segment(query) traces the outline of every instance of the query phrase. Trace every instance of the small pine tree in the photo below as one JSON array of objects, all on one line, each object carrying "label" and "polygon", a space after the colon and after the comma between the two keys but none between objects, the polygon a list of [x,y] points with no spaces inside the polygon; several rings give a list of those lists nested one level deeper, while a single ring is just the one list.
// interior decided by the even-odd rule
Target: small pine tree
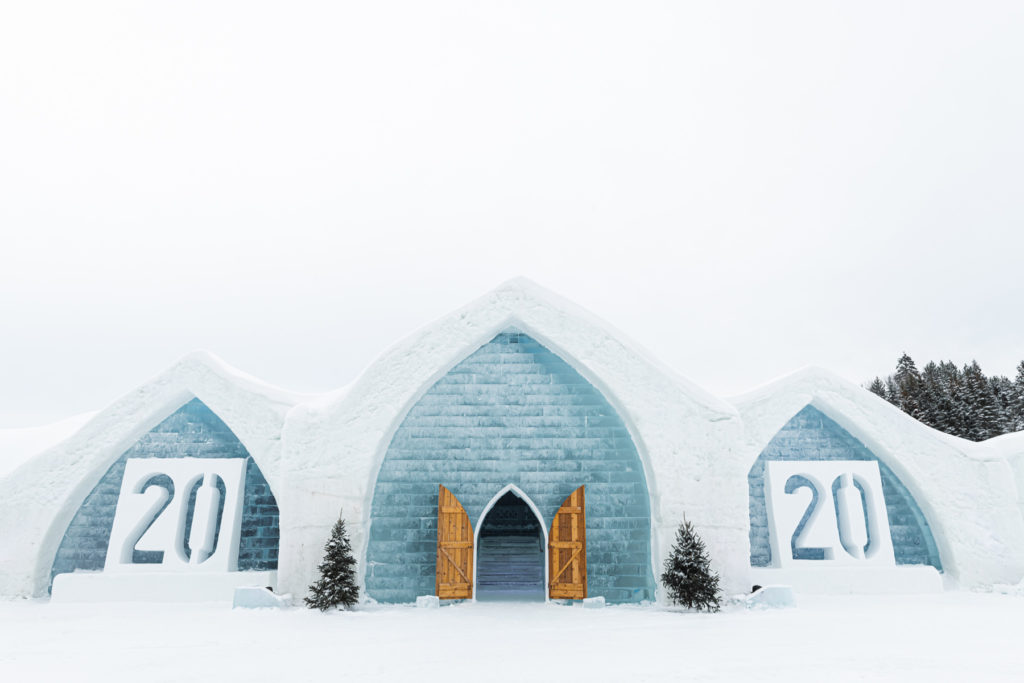
[{"label": "small pine tree", "polygon": [[352,607],[358,600],[359,590],[356,584],[355,569],[356,562],[353,556],[351,545],[345,530],[344,519],[339,519],[333,527],[330,538],[325,546],[325,556],[319,567],[320,579],[310,586],[310,596],[305,598],[306,605],[311,608],[317,608],[324,611],[332,607]]},{"label": "small pine tree", "polygon": [[677,531],[676,542],[664,566],[665,570],[661,577],[661,581],[666,588],[673,603],[701,611],[717,612],[720,608],[719,576],[710,570],[710,561],[703,541],[696,533],[691,522],[685,520]]},{"label": "small pine tree", "polygon": [[894,378],[891,374],[886,379],[885,397],[888,402],[899,407],[900,405],[898,388]]}]

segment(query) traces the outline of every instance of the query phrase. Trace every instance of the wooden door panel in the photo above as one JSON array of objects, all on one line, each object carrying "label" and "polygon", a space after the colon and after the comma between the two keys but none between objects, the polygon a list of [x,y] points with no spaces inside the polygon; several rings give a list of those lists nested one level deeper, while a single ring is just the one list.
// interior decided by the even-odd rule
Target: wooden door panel
[{"label": "wooden door panel", "polygon": [[473,531],[468,515],[459,501],[445,486],[439,485],[438,508],[436,578],[436,595],[442,599],[470,599],[473,595]]},{"label": "wooden door panel", "polygon": [[587,597],[586,553],[585,487],[581,486],[566,498],[553,519],[549,536],[549,598],[554,599],[582,599]]}]

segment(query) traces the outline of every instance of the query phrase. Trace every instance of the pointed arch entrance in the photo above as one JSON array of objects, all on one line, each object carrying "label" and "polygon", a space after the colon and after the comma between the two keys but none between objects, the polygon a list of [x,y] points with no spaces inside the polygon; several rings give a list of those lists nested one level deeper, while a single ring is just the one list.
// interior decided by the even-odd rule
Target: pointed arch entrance
[{"label": "pointed arch entrance", "polygon": [[508,485],[492,498],[485,508],[476,526],[475,543],[476,554],[474,590],[476,599],[484,601],[544,601],[547,596],[547,560],[548,538],[547,526],[533,501],[515,485]]},{"label": "pointed arch entrance", "polygon": [[[477,530],[484,521],[484,513],[497,493],[512,483],[532,501],[541,527],[550,535],[551,526],[573,492],[586,486],[586,514],[567,512],[570,532],[564,542],[578,545],[559,547],[559,566],[552,571],[548,557],[548,577],[571,583],[570,600],[584,594],[617,603],[649,601],[655,597],[651,552],[652,536],[650,499],[642,461],[624,420],[601,392],[565,360],[523,332],[509,328],[475,351],[437,380],[412,404],[390,441],[374,483],[365,558],[367,595],[380,602],[414,602],[418,596],[435,593],[439,543],[456,558],[453,563],[442,553],[442,571],[459,566],[471,579],[475,573],[454,554],[462,540],[447,520],[439,520],[439,485],[443,485],[458,501]],[[468,584],[460,575],[457,583]]]}]

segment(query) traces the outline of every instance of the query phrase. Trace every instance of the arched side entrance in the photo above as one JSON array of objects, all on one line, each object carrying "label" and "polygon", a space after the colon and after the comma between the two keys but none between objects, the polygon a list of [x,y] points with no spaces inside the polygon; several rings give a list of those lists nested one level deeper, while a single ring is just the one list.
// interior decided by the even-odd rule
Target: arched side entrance
[{"label": "arched side entrance", "polygon": [[496,498],[485,512],[476,529],[476,564],[475,597],[479,600],[542,601],[547,597],[546,564],[547,534],[543,523],[533,507],[513,486]]},{"label": "arched side entrance", "polygon": [[[774,564],[769,536],[765,483],[766,464],[773,461],[877,461],[896,564],[904,565],[930,565],[941,571],[942,567],[937,547],[926,519],[910,493],[893,471],[862,443],[839,425],[812,405],[807,405],[790,420],[768,444],[755,462],[748,475],[750,520],[750,561],[752,567],[768,567]],[[805,516],[793,535],[793,558],[800,560],[824,560],[820,550],[799,548],[794,544],[810,518]],[[802,486],[803,482],[793,481],[794,487]]]},{"label": "arched side entrance", "polygon": [[585,484],[587,492],[587,593],[613,602],[634,602],[655,599],[651,549],[650,501],[643,466],[625,423],[601,393],[564,360],[526,334],[512,329],[500,334],[450,370],[410,408],[387,449],[374,486],[365,566],[367,595],[381,602],[413,602],[418,595],[434,594],[437,553],[438,485],[444,485],[457,497],[471,520],[481,520],[494,495],[511,483],[536,505],[539,519],[549,524],[568,496]]},{"label": "arched side entrance", "polygon": [[[129,458],[191,458],[246,459],[241,523],[237,565],[240,571],[277,569],[279,548],[279,513],[276,500],[265,477],[242,443],[225,423],[199,399],[195,397],[146,434],[114,462],[82,503],[65,532],[58,549],[51,570],[51,589],[54,575],[81,570],[96,571],[104,569],[116,509],[127,462]],[[134,564],[160,563],[163,553],[135,550],[130,561]],[[187,503],[187,519],[192,520],[196,504],[196,492],[194,488]],[[163,478],[152,480],[171,489],[171,496],[187,494],[176,491]],[[185,540],[189,539],[189,527],[185,526]],[[220,528],[221,510],[215,527]],[[224,488],[220,484],[222,501]]]}]

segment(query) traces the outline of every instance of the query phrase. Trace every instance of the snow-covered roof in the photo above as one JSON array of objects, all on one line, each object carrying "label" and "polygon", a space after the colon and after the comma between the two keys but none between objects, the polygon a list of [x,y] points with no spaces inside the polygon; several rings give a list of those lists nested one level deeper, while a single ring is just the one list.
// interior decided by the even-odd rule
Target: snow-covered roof
[{"label": "snow-covered roof", "polygon": [[29,459],[65,440],[77,431],[96,414],[94,410],[69,417],[50,424],[32,427],[0,429],[0,478],[4,477]]},{"label": "snow-covered roof", "polygon": [[[883,432],[883,424],[892,432],[931,442],[938,441],[964,456],[983,460],[997,457],[991,450],[980,448],[973,442],[943,433],[916,420],[875,394],[829,370],[813,366],[809,366],[757,388],[729,399],[743,415],[748,433],[762,448],[795,413],[808,404],[813,404],[822,409],[849,431],[863,431],[859,425],[875,425]],[[852,430],[844,422],[855,423]]]},{"label": "snow-covered roof", "polygon": [[332,407],[348,400],[363,387],[378,380],[381,374],[392,372],[402,374],[394,366],[396,359],[426,353],[440,360],[446,371],[506,328],[515,327],[521,329],[556,351],[560,349],[572,356],[573,362],[586,365],[613,347],[651,368],[689,394],[693,401],[716,413],[735,416],[735,409],[727,402],[707,391],[657,359],[647,350],[607,322],[584,308],[524,277],[518,277],[509,280],[457,310],[412,332],[386,349],[348,386],[306,403],[311,408],[330,412]]},{"label": "snow-covered roof", "polygon": [[1002,457],[1009,458],[1020,458],[1024,459],[1024,431],[1020,431],[991,438],[981,443],[987,446]]}]

